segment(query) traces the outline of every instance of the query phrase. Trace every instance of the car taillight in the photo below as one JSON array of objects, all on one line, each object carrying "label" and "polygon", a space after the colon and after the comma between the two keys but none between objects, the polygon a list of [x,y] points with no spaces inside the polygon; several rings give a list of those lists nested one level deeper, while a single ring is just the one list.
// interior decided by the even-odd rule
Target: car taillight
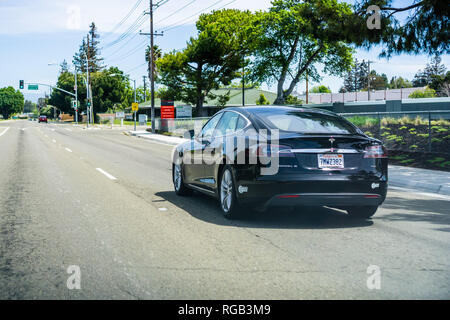
[{"label": "car taillight", "polygon": [[387,158],[387,151],[385,147],[381,145],[373,145],[367,147],[364,152],[364,158]]},{"label": "car taillight", "polygon": [[257,156],[260,157],[271,157],[272,154],[278,154],[279,157],[295,157],[295,156],[291,151],[291,147],[284,145],[276,145],[272,144],[270,145],[259,145],[257,149]]}]

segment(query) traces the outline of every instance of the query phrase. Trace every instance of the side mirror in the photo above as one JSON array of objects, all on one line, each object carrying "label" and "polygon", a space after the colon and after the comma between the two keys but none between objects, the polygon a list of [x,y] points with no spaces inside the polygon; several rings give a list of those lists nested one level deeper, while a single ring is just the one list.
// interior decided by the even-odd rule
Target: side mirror
[{"label": "side mirror", "polygon": [[190,131],[186,131],[184,134],[184,138],[187,139],[192,139],[194,137],[195,131],[193,130],[188,130]]}]

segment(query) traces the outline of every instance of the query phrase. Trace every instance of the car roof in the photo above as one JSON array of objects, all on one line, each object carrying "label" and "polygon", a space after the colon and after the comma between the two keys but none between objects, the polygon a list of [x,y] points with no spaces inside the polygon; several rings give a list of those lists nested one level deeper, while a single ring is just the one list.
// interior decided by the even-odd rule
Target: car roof
[{"label": "car roof", "polygon": [[229,107],[222,110],[225,111],[235,111],[240,112],[247,116],[252,115],[257,115],[262,112],[265,112],[269,110],[283,111],[287,112],[289,111],[306,112],[329,115],[338,116],[336,113],[326,110],[315,108],[309,107],[305,107],[301,106],[301,107],[269,105],[261,106],[237,107]]}]

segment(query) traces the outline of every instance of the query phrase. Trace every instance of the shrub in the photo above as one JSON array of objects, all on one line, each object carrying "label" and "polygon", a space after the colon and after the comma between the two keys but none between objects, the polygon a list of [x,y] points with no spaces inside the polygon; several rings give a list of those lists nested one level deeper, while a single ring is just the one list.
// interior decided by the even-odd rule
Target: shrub
[{"label": "shrub", "polygon": [[423,90],[420,89],[415,91],[409,95],[409,98],[413,99],[420,98],[431,98],[436,97],[436,92],[435,90],[428,87],[427,87]]}]

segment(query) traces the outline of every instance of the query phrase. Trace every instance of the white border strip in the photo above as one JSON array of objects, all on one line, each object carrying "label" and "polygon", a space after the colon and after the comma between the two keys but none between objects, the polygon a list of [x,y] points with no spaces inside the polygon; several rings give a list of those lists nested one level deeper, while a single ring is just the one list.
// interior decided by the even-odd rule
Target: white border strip
[{"label": "white border strip", "polygon": [[9,129],[9,127],[7,127],[1,134],[0,132],[0,136],[3,136]]},{"label": "white border strip", "polygon": [[96,170],[103,174],[111,180],[117,180],[117,178],[116,178],[102,169],[100,168],[96,168]]}]

